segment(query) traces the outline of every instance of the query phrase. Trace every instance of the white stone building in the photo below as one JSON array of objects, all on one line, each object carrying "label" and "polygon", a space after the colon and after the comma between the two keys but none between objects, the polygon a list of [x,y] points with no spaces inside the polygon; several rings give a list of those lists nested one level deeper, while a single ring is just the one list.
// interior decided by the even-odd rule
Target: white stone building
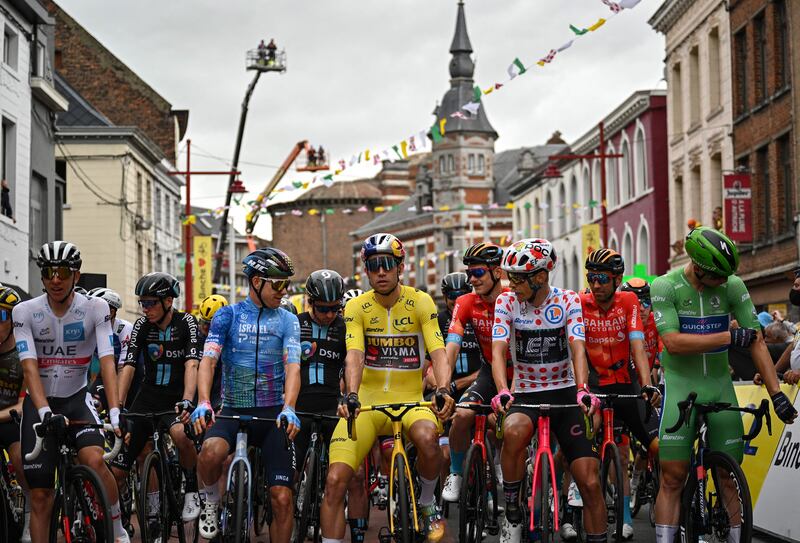
[{"label": "white stone building", "polygon": [[729,16],[726,3],[715,0],[665,0],[649,21],[650,25],[666,37],[665,75],[668,86],[668,135],[670,231],[670,242],[673,246],[671,261],[674,267],[686,262],[686,257],[682,248],[682,241],[687,231],[687,223],[691,218],[705,225],[713,225],[713,215],[716,208],[722,206],[722,176],[724,171],[733,169],[732,126],[732,90]]}]

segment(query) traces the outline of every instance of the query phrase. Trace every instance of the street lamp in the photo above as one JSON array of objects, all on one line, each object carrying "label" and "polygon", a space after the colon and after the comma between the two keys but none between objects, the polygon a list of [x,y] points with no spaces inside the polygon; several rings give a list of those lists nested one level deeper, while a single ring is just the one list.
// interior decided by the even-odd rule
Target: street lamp
[{"label": "street lamp", "polygon": [[[286,71],[286,55],[285,50],[278,51],[273,39],[266,45],[262,39],[257,48],[248,51],[246,55],[246,70],[255,72],[254,76],[247,89],[241,108],[241,112],[231,169],[235,171],[238,167],[244,128],[249,108],[249,102],[262,73],[271,72],[282,73]],[[220,234],[217,240],[213,278],[213,283],[219,283],[221,277],[223,253],[227,236],[229,210],[236,180],[235,175],[230,174],[223,214],[220,224]],[[241,193],[241,180],[237,188]]]}]

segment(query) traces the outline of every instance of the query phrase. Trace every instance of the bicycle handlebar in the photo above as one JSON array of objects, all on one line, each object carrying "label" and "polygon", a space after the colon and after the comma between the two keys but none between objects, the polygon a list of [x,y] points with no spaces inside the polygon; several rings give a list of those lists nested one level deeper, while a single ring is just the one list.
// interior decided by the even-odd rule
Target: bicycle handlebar
[{"label": "bicycle handlebar", "polygon": [[745,441],[749,441],[755,438],[760,432],[764,420],[766,420],[767,429],[769,434],[772,434],[771,418],[770,411],[769,400],[763,399],[758,408],[733,406],[729,403],[725,402],[696,403],[697,395],[695,392],[691,392],[685,400],[678,402],[679,414],[678,420],[675,425],[665,430],[668,433],[674,433],[684,424],[688,425],[691,410],[696,407],[701,408],[707,412],[717,412],[725,410],[748,413],[754,416],[754,423],[751,431],[741,437]]},{"label": "bicycle handlebar", "polygon": [[[110,423],[102,424],[75,422],[67,426],[79,426],[83,428],[88,428],[103,429],[104,431],[109,432],[114,436],[114,445],[111,451],[103,454],[103,460],[108,461],[116,457],[119,453],[123,444],[123,440],[114,433],[114,429]],[[43,448],[46,435],[46,429],[42,429],[42,422],[33,424],[33,429],[36,436],[36,441],[33,450],[25,455],[26,461],[31,462],[37,459]]]},{"label": "bicycle handlebar", "polygon": [[[637,400],[645,402],[645,423],[649,422],[651,418],[653,410],[653,406],[648,399],[636,394],[609,394],[599,393],[594,395],[599,399],[608,400],[613,404],[613,400]],[[588,398],[584,396],[584,403]],[[590,404],[586,404],[588,408]]]},{"label": "bicycle handlebar", "polygon": [[491,404],[467,403],[457,403],[455,407],[457,408],[473,410],[473,411],[482,412],[485,414],[491,414],[493,411]]},{"label": "bicycle handlebar", "polygon": [[271,418],[267,418],[248,415],[217,415],[214,417],[218,420],[234,420],[239,422],[240,426],[246,426],[254,422],[260,422],[277,423],[280,419],[280,426],[283,431],[284,441],[286,450],[291,449],[291,442],[289,439],[287,431],[288,425],[288,421],[285,417]]}]

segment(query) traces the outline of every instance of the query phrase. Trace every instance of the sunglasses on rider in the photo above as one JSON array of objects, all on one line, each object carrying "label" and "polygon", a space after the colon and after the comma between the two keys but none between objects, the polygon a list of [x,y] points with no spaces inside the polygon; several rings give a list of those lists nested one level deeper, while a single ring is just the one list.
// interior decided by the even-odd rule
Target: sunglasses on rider
[{"label": "sunglasses on rider", "polygon": [[707,270],[703,270],[697,266],[696,270],[701,270],[702,274],[695,272],[696,277],[701,280],[706,279],[713,281],[717,281],[726,280],[726,277]]},{"label": "sunglasses on rider", "polygon": [[588,272],[586,276],[587,281],[590,285],[596,282],[602,285],[608,284],[611,280],[610,274],[604,273],[600,273]]},{"label": "sunglasses on rider", "polygon": [[316,313],[321,313],[326,314],[338,312],[342,308],[341,304],[337,304],[332,306],[328,306],[313,304],[313,307]]},{"label": "sunglasses on rider", "polygon": [[454,301],[461,296],[470,292],[471,291],[450,291],[445,294],[446,298],[450,300]]},{"label": "sunglasses on rider", "polygon": [[640,305],[645,309],[650,308],[652,304],[651,299],[649,298],[640,298],[639,301]]},{"label": "sunglasses on rider", "polygon": [[11,311],[9,310],[4,309],[0,309],[0,322],[5,322],[11,319]]},{"label": "sunglasses on rider", "polygon": [[479,279],[485,276],[489,272],[489,268],[468,268],[465,272],[469,278],[475,277],[475,278]]},{"label": "sunglasses on rider", "polygon": [[382,268],[387,272],[395,268],[400,263],[394,257],[383,255],[382,255],[369,259],[364,263],[368,272],[378,272]]},{"label": "sunglasses on rider", "polygon": [[272,289],[277,292],[282,291],[288,288],[291,282],[289,279],[282,279],[278,280],[274,279],[262,278],[262,283],[269,283]]},{"label": "sunglasses on rider", "polygon": [[53,279],[53,277],[58,276],[59,279],[64,280],[69,279],[73,275],[73,270],[68,267],[64,266],[60,266],[56,267],[46,267],[41,269],[41,274],[43,278],[49,280]]},{"label": "sunglasses on rider", "polygon": [[139,305],[144,309],[150,309],[153,307],[158,304],[158,300],[139,300]]},{"label": "sunglasses on rider", "polygon": [[511,272],[507,272],[508,279],[511,283],[518,284],[525,282],[533,275],[531,274],[525,273]]}]

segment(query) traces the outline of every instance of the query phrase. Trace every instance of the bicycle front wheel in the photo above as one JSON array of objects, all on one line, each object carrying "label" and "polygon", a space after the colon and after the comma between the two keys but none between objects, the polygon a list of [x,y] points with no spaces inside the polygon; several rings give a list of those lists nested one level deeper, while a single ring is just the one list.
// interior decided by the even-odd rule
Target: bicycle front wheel
[{"label": "bicycle front wheel", "polygon": [[231,484],[225,499],[225,511],[223,515],[223,540],[227,543],[243,543],[248,540],[248,490],[247,467],[243,461],[237,461],[233,470]]},{"label": "bicycle front wheel", "polygon": [[252,447],[248,447],[248,457],[251,467],[251,471],[253,479],[251,504],[253,517],[254,531],[257,536],[262,534],[267,523],[267,510],[268,490],[264,481],[263,465],[260,448]]},{"label": "bicycle front wheel", "polygon": [[295,543],[303,543],[307,537],[309,522],[315,494],[317,461],[316,453],[313,447],[309,447],[306,453],[301,474],[296,497],[295,510],[295,526],[294,530],[295,534],[292,540]]},{"label": "bicycle front wheel", "polygon": [[554,533],[551,515],[551,502],[550,467],[547,457],[542,457],[539,468],[539,479],[536,483],[537,495],[537,500],[534,502],[539,509],[540,529],[540,539],[541,543],[549,543],[552,539]]},{"label": "bicycle front wheel", "polygon": [[142,475],[139,484],[137,511],[143,543],[154,543],[160,540],[164,541],[168,538],[170,527],[168,518],[164,513],[167,509],[167,504],[165,496],[161,491],[163,487],[163,477],[159,452],[154,450],[147,455],[143,464]]},{"label": "bicycle front wheel", "polygon": [[481,541],[486,506],[485,501],[484,475],[485,467],[481,450],[479,446],[472,444],[467,452],[459,500],[459,542],[476,543]]},{"label": "bicycle front wheel", "polygon": [[[61,513],[66,516],[67,522],[62,520],[64,527],[69,529],[71,533],[71,540],[111,543],[114,541],[113,524],[109,511],[110,507],[104,486],[98,475],[90,467],[78,465],[70,467],[66,479],[65,493],[67,505]],[[52,542],[56,540],[56,530],[51,530],[50,538]],[[54,512],[53,517],[59,516]]]},{"label": "bicycle front wheel", "polygon": [[407,477],[406,470],[406,460],[404,456],[398,455],[395,459],[392,476],[393,480],[389,502],[389,507],[390,521],[393,525],[394,529],[394,540],[398,543],[412,543],[415,539],[414,523],[412,517],[413,506],[411,503],[411,497],[410,482]]},{"label": "bicycle front wheel", "polygon": [[606,502],[608,521],[610,528],[614,533],[614,540],[618,543],[622,542],[624,488],[623,476],[619,451],[615,443],[609,443],[605,446],[600,474],[602,494]]},{"label": "bicycle front wheel", "polygon": [[684,489],[681,512],[681,528],[686,542],[695,543],[701,539],[707,542],[728,542],[731,531],[740,530],[739,536],[732,538],[742,543],[750,543],[752,538],[752,504],[748,484],[739,464],[728,454],[721,452],[710,452],[705,457],[705,511],[700,510],[697,480],[691,473]]}]

